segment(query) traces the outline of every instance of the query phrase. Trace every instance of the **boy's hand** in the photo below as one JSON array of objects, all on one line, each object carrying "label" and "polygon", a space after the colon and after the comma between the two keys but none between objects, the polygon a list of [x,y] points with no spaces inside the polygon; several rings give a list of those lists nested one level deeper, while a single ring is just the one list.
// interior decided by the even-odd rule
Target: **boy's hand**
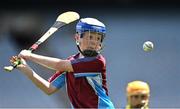
[{"label": "boy's hand", "polygon": [[23,50],[19,53],[18,57],[25,59],[31,58],[30,57],[31,55],[31,51],[27,50]]},{"label": "boy's hand", "polygon": [[17,61],[19,63],[20,62],[19,66],[18,64],[17,67],[19,69],[20,69],[28,66],[25,60],[24,59],[17,56],[12,56],[10,60],[11,64],[13,65],[17,64]]}]

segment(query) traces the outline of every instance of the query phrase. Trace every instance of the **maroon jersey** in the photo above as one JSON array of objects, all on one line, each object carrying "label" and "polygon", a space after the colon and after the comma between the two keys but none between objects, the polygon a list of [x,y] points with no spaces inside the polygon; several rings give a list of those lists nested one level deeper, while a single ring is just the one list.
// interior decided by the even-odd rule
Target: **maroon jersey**
[{"label": "maroon jersey", "polygon": [[57,88],[61,88],[66,82],[67,88],[68,95],[72,105],[75,108],[114,108],[114,107],[108,96],[108,92],[106,82],[106,66],[104,57],[101,55],[99,55],[95,57],[86,57],[80,58],[79,55],[81,54],[77,54],[77,55],[69,57],[68,60],[70,60],[73,68],[74,72],[67,72],[69,73],[63,72],[58,72],[53,75],[50,79],[49,81]]}]

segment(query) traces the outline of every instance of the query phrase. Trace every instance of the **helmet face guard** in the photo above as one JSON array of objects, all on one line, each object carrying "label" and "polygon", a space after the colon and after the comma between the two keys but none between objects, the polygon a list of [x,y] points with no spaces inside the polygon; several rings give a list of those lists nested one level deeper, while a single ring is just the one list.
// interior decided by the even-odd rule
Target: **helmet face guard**
[{"label": "helmet face guard", "polygon": [[[92,18],[83,18],[85,19],[81,19],[76,26],[76,31],[80,36],[80,38],[83,38],[85,32],[88,32],[90,37],[91,33],[94,33],[98,35],[101,35],[101,42],[103,41],[106,31],[105,25],[96,19]],[[77,46],[79,50],[82,54],[83,55],[89,57],[97,56],[100,52],[100,50],[96,51],[98,50],[94,50],[88,49],[82,51],[79,46],[79,44],[77,44]]]},{"label": "helmet face guard", "polygon": [[[78,35],[80,36],[78,37],[83,38],[83,42],[79,43],[77,43],[78,48],[79,50],[84,56],[91,57],[97,56],[100,52],[101,48],[102,49],[101,47],[104,36],[101,34],[93,32],[87,31],[84,33]],[[83,48],[85,47],[85,49],[83,49],[81,48],[82,46],[83,43]],[[79,46],[81,43],[81,47]]]}]

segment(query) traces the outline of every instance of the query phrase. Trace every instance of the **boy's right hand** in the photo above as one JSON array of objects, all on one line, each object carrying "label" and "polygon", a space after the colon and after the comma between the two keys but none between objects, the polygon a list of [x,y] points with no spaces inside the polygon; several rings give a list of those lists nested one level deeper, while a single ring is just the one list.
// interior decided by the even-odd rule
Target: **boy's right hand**
[{"label": "boy's right hand", "polygon": [[20,61],[21,64],[17,65],[17,69],[25,68],[28,67],[28,66],[25,60],[24,59],[17,56],[12,56],[10,60],[10,61],[12,65],[16,64],[16,62]]}]

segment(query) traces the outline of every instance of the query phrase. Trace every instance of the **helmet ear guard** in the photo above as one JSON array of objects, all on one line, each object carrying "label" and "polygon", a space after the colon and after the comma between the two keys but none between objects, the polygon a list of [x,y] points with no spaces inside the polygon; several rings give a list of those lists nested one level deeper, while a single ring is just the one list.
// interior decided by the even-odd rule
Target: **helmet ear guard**
[{"label": "helmet ear guard", "polygon": [[76,41],[76,44],[79,45],[79,41]]},{"label": "helmet ear guard", "polygon": [[77,32],[74,37],[77,45],[79,45],[79,34]]}]

